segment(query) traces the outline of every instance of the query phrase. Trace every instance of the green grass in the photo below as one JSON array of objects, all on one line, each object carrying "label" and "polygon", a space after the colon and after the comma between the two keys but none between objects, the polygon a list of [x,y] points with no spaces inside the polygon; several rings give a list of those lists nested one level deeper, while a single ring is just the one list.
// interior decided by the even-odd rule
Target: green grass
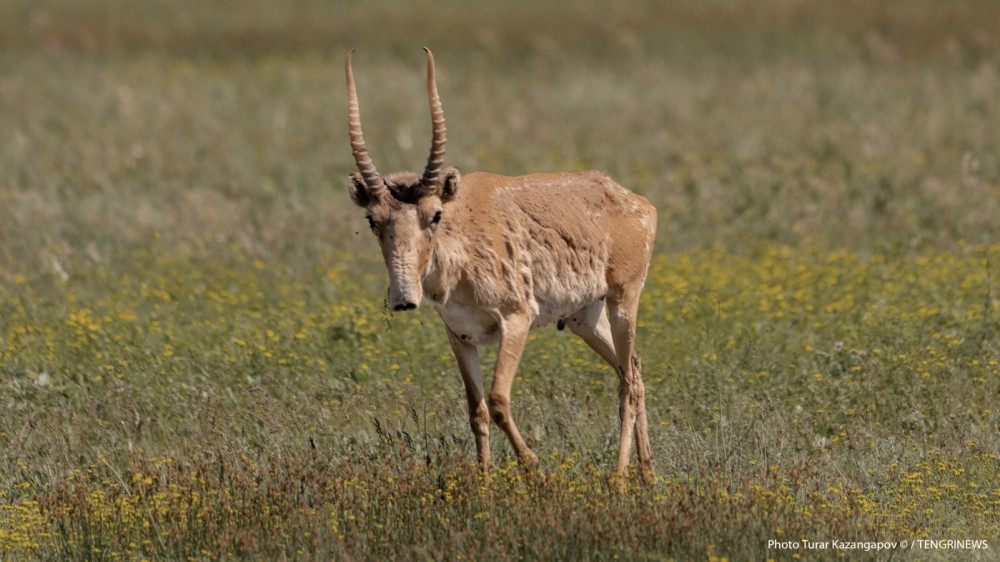
[{"label": "green grass", "polygon": [[[1000,384],[1000,157],[1000,40],[990,27],[1000,10],[987,2],[816,3],[802,0],[546,5],[375,3],[188,3],[0,2],[0,447],[0,559],[441,559],[834,558],[859,552],[767,549],[768,541],[990,540],[1000,536],[1000,448],[996,399]],[[641,306],[639,331],[657,479],[629,479],[623,495],[611,477],[617,449],[616,379],[607,366],[570,334],[550,328],[532,334],[514,388],[514,416],[543,461],[538,474],[519,471],[501,431],[492,431],[497,470],[479,474],[459,378],[439,319],[428,309],[392,315],[383,308],[386,278],[376,245],[345,191],[353,165],[346,139],[342,63],[352,46],[369,146],[381,171],[419,167],[425,159],[430,130],[422,91],[422,44],[434,48],[449,129],[449,165],[507,173],[598,168],[655,202],[660,214],[658,246]],[[947,558],[969,552],[907,549],[896,558]]]}]

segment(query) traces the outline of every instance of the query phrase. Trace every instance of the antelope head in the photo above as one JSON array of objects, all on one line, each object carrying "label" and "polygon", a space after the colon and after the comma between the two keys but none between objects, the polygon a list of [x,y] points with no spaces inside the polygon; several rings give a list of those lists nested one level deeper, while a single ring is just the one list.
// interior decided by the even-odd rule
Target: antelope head
[{"label": "antelope head", "polygon": [[436,87],[433,54],[425,48],[427,56],[427,90],[432,121],[432,141],[427,164],[422,175],[411,173],[398,173],[382,176],[376,169],[366,148],[362,132],[359,108],[351,64],[352,51],[348,53],[345,65],[348,94],[349,131],[352,150],[359,171],[349,175],[349,193],[355,204],[366,209],[366,218],[379,243],[390,278],[388,296],[389,306],[394,310],[414,310],[423,298],[422,279],[430,261],[435,234],[442,221],[446,221],[445,204],[457,195],[460,177],[456,168],[442,169],[446,142],[444,114]]}]

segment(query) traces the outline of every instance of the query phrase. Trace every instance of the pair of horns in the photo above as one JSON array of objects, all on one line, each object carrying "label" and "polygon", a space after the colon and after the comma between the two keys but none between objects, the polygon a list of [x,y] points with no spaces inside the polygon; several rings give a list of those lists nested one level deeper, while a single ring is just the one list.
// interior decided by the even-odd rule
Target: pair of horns
[{"label": "pair of horns", "polygon": [[[349,129],[350,141],[356,164],[368,188],[376,193],[387,188],[385,183],[375,167],[367,151],[362,131],[359,107],[351,63],[351,57],[356,50],[352,49],[347,56],[345,65],[348,96]],[[436,182],[444,161],[446,138],[446,131],[444,115],[436,85],[433,54],[426,46],[424,49],[427,55],[427,73],[426,84],[432,123],[432,141],[428,161],[420,181],[422,187],[432,187]]]}]

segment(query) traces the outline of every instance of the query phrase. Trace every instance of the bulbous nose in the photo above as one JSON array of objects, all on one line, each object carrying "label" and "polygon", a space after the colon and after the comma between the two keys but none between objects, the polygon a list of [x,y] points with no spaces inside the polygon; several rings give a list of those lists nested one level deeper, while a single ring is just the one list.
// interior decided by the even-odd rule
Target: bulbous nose
[{"label": "bulbous nose", "polygon": [[403,303],[397,304],[393,307],[395,311],[408,311],[413,310],[417,308],[417,304],[412,302],[405,302]]}]

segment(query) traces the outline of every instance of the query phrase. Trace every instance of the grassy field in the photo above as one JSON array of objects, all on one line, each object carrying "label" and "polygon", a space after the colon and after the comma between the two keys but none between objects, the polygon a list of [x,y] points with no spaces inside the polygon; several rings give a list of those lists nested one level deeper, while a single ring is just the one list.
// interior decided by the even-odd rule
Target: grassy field
[{"label": "grassy field", "polygon": [[[1000,545],[1000,71],[1000,5],[973,0],[821,3],[809,0],[637,2],[357,2],[341,7],[319,0],[226,2],[0,1],[0,559],[727,559],[992,559]],[[387,278],[376,244],[344,189],[353,165],[346,133],[343,57],[352,46],[368,144],[381,171],[421,167],[429,142],[429,119],[422,90],[423,44],[434,49],[449,131],[448,164],[497,172],[599,169],[653,201],[659,209],[658,245],[641,305],[639,335],[657,475],[653,483],[630,477],[622,494],[611,477],[617,453],[617,379],[583,343],[551,326],[532,333],[514,388],[514,416],[542,461],[539,472],[520,471],[501,432],[492,431],[497,469],[485,476],[476,469],[460,379],[439,320],[430,309],[392,315],[383,306]],[[870,548],[903,540],[890,553]]]}]

